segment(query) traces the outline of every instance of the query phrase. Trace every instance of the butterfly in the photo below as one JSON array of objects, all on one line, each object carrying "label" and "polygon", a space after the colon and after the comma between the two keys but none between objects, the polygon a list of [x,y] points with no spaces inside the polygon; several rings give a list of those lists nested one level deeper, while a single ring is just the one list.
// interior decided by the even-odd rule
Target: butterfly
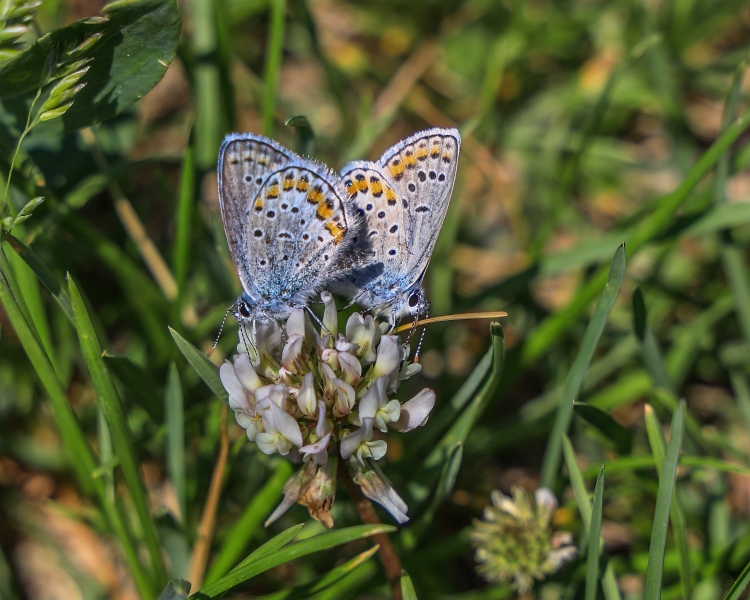
[{"label": "butterfly", "polygon": [[339,173],[357,213],[364,221],[361,229],[352,239],[352,251],[366,255],[366,266],[353,270],[332,284],[333,290],[381,316],[387,316],[392,327],[400,317],[421,315],[428,306],[422,282],[446,214],[455,180],[461,139],[457,129],[434,128],[414,134],[386,151],[377,162],[357,161],[347,164]]},{"label": "butterfly", "polygon": [[345,273],[353,266],[351,247],[354,232],[358,230],[360,220],[340,179],[326,166],[298,155],[266,137],[249,133],[228,135],[221,145],[218,163],[218,182],[221,213],[230,253],[244,291],[231,310],[239,323],[286,319],[295,308],[307,308],[311,297],[329,282],[333,275]]}]

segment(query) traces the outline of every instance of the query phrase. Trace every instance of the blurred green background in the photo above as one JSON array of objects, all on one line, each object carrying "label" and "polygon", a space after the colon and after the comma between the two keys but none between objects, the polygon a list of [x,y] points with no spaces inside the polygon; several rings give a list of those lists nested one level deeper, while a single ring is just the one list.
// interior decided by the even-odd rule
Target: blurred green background
[{"label": "blurred green background", "polygon": [[[586,528],[559,453],[562,431],[552,432],[556,416],[567,430],[589,491],[603,463],[607,465],[601,534],[622,598],[642,598],[659,481],[644,419],[644,404],[650,403],[666,432],[678,398],[687,400],[686,428],[675,493],[683,519],[667,535],[662,598],[722,598],[750,558],[750,286],[747,245],[750,240],[750,136],[743,131],[748,122],[750,7],[742,0],[468,0],[464,1],[186,0],[178,5],[182,24],[176,56],[156,86],[120,115],[86,129],[41,127],[24,140],[10,189],[13,214],[35,195],[47,199],[14,234],[46,265],[56,281],[76,280],[121,397],[170,577],[188,577],[189,560],[220,445],[223,405],[185,360],[169,334],[168,325],[205,353],[240,288],[229,258],[218,209],[215,167],[219,142],[230,131],[259,132],[299,149],[300,130],[283,124],[292,115],[305,115],[315,136],[308,153],[336,169],[354,158],[376,159],[390,145],[422,128],[458,126],[463,137],[458,180],[427,279],[432,316],[476,310],[507,310],[503,378],[466,433],[462,464],[454,484],[424,513],[425,490],[408,485],[459,413],[449,403],[491,344],[486,320],[429,326],[421,355],[422,374],[406,384],[401,399],[428,385],[439,393],[435,415],[423,430],[390,439],[384,470],[416,514],[428,514],[418,534],[393,536],[420,598],[513,598],[511,588],[488,585],[476,574],[468,531],[495,489],[552,487],[562,502],[552,521],[584,538]],[[0,311],[0,597],[129,599],[143,596],[101,511],[74,476],[75,462],[64,452],[54,409],[5,311]],[[132,539],[147,538],[119,469],[74,329],[65,312],[6,241],[4,251],[65,395],[97,457],[98,477],[121,499]],[[277,502],[289,468],[282,459],[261,454],[229,416],[229,455],[207,570],[230,542],[239,548],[219,576],[268,537],[310,517],[297,506],[267,532],[259,524]],[[228,594],[230,598],[268,594],[312,579],[367,548],[361,541],[272,569]],[[600,340],[583,336],[616,249],[624,241],[628,267]],[[96,0],[44,0],[26,41],[75,21],[98,15],[105,4]],[[387,598],[388,588],[377,561],[371,558],[316,598]],[[584,598],[585,555],[534,591],[541,598]],[[20,126],[11,98],[0,103],[0,177],[4,185]],[[230,318],[211,361],[219,365],[234,350],[238,330]],[[342,488],[334,515],[343,526],[359,522]],[[597,413],[557,411],[562,397],[599,408]],[[590,368],[573,363],[581,350],[594,352]],[[178,7],[154,1],[174,21]],[[313,521],[302,531],[311,536],[323,529]],[[117,76],[137,82],[140,68]],[[583,375],[580,393],[570,382]]]}]

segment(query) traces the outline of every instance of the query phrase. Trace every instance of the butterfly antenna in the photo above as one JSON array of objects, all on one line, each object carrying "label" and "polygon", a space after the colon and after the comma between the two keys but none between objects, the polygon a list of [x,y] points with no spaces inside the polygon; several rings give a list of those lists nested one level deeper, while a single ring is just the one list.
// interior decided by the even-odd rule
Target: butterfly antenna
[{"label": "butterfly antenna", "polygon": [[334,337],[332,333],[325,326],[322,322],[314,313],[309,307],[310,306],[305,306],[305,308],[311,316],[317,323],[321,328],[323,330],[329,335],[330,335],[332,339]]},{"label": "butterfly antenna", "polygon": [[228,316],[231,310],[233,305],[227,309],[227,310],[223,318],[219,331],[213,344],[211,348],[207,353],[208,358],[212,355],[216,348],[223,331]]},{"label": "butterfly antenna", "polygon": [[[414,363],[419,363],[419,356],[425,335],[426,332],[426,328],[422,328],[422,330],[418,344],[416,350],[414,359]],[[429,311],[425,311],[425,318],[428,318],[429,314],[428,315]],[[409,334],[410,336],[412,331],[414,331],[413,327]],[[415,323],[416,325],[416,320]]]}]

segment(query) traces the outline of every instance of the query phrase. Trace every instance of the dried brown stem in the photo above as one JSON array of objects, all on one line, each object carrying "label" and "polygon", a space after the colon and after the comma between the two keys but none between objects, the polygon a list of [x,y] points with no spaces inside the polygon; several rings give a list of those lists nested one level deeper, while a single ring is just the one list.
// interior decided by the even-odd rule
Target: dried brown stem
[{"label": "dried brown stem", "polygon": [[[400,560],[387,534],[378,534],[373,536],[373,540],[379,545],[379,556],[392,590],[393,597],[397,600],[402,600],[400,580],[402,571]],[[364,496],[352,479],[345,461],[339,461],[338,469],[340,478],[344,483],[350,496],[354,503],[363,523],[375,525],[381,524],[371,502]]]},{"label": "dried brown stem", "polygon": [[206,503],[204,507],[193,552],[189,575],[189,579],[193,591],[199,590],[204,576],[214,531],[216,519],[216,515],[229,449],[226,424],[227,412],[227,406],[225,402],[222,407],[220,442],[220,452],[212,476]]}]

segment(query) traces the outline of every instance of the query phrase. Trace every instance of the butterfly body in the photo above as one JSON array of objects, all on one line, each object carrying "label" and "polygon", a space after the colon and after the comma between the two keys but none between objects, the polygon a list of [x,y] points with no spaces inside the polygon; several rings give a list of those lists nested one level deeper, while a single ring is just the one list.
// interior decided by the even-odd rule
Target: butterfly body
[{"label": "butterfly body", "polygon": [[294,309],[306,307],[313,296],[329,282],[332,277],[344,274],[353,267],[350,231],[356,231],[359,226],[359,218],[353,210],[340,179],[324,165],[299,156],[270,139],[254,134],[234,134],[225,138],[219,153],[218,177],[221,212],[230,252],[244,290],[234,307],[234,315],[241,323],[261,319],[285,319]]},{"label": "butterfly body", "polygon": [[393,325],[400,317],[420,315],[428,308],[422,282],[446,214],[454,183],[460,146],[460,136],[457,130],[434,128],[413,135],[386,151],[377,162],[357,161],[346,165],[341,172],[341,177],[363,225],[352,239],[352,251],[363,253],[368,265],[350,272],[333,284],[335,290],[379,315],[386,316]]}]

